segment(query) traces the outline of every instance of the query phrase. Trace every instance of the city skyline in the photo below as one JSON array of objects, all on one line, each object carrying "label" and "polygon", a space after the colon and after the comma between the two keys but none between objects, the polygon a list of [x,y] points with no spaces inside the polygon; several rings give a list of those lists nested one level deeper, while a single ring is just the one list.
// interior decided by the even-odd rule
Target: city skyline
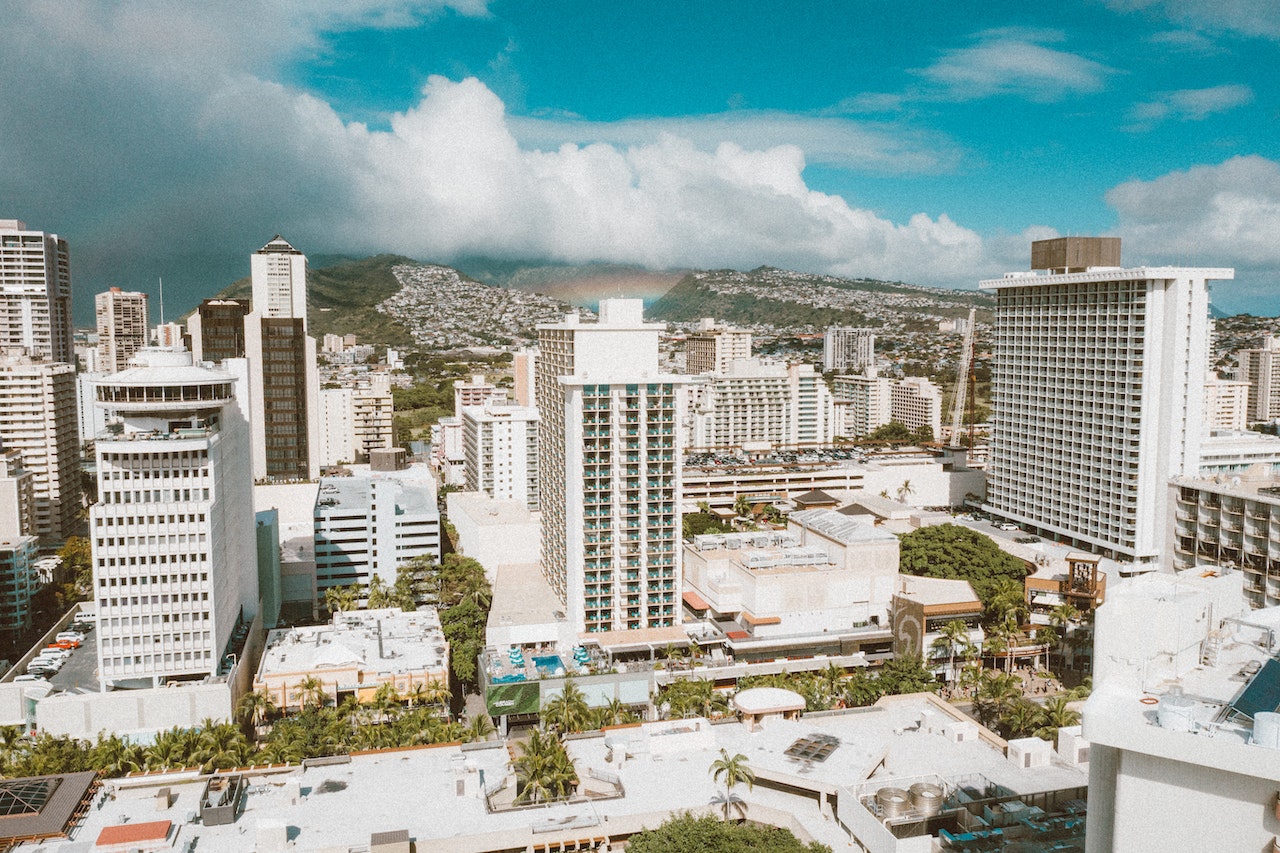
[{"label": "city skyline", "polygon": [[538,260],[622,262],[658,268],[779,267],[963,287],[1024,265],[1027,242],[1056,234],[1110,234],[1125,238],[1127,266],[1151,261],[1234,266],[1239,280],[1214,295],[1227,312],[1278,313],[1267,293],[1280,262],[1273,235],[1280,209],[1280,151],[1267,133],[1277,90],[1269,76],[1280,28],[1266,0],[1212,6],[1192,0],[1086,2],[1050,12],[1007,2],[907,16],[867,4],[826,4],[800,10],[770,2],[649,7],[436,0],[293,5],[261,0],[251,9],[72,3],[51,14],[38,3],[19,4],[0,36],[0,70],[24,84],[0,92],[0,153],[23,166],[0,177],[5,214],[66,237],[76,252],[77,317],[87,316],[87,295],[114,286],[154,293],[163,276],[173,306],[188,309],[242,275],[242,252],[278,232],[310,254],[395,252],[438,263],[479,255]]}]

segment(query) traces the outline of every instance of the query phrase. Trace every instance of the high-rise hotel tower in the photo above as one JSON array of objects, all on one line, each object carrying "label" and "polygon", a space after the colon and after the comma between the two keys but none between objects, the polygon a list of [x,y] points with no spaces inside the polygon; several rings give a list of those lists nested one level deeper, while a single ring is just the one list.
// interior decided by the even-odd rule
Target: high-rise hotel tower
[{"label": "high-rise hotel tower", "polygon": [[144,348],[135,355],[137,366],[103,378],[96,386],[96,403],[119,421],[112,434],[96,441],[99,500],[90,510],[95,600],[98,608],[98,673],[104,685],[151,686],[168,679],[194,679],[220,674],[226,644],[240,621],[248,622],[256,611],[258,585],[248,427],[238,399],[236,375],[193,365],[186,351]]},{"label": "high-rise hotel tower", "polygon": [[540,325],[536,393],[539,422],[543,572],[565,606],[566,617],[577,632],[621,631],[678,626],[681,593],[680,520],[679,501],[681,466],[677,388],[686,378],[658,372],[658,344],[663,325],[643,322],[641,299],[602,300],[598,323],[580,323],[576,315],[568,315],[562,323]]},{"label": "high-rise hotel tower", "polygon": [[30,356],[56,362],[75,364],[71,318],[71,275],[67,241],[54,234],[28,229],[25,223],[14,219],[0,219],[0,349],[24,348]]},{"label": "high-rise hotel tower", "polygon": [[979,286],[996,294],[991,455],[988,468],[987,509],[1027,528],[1142,567],[1156,568],[1164,551],[1169,478],[1198,472],[1203,424],[1204,375],[1208,365],[1208,281],[1234,278],[1232,269],[1165,267],[1121,268],[1119,238],[1062,238],[1032,243],[1032,269],[1042,272],[1012,273]]}]

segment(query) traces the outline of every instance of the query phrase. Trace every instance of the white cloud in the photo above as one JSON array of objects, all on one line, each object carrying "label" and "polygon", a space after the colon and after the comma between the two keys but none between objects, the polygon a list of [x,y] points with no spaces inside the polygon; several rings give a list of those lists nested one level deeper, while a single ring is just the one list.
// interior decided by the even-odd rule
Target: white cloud
[{"label": "white cloud", "polygon": [[178,16],[154,3],[66,3],[54,10],[28,6],[0,27],[0,79],[39,81],[39,85],[0,87],[0,151],[25,167],[0,173],[0,199],[21,209],[3,211],[72,237],[79,257],[127,259],[216,253],[255,245],[277,231],[311,252],[394,251],[433,261],[478,254],[585,261],[605,260],[663,266],[754,266],[762,263],[938,283],[971,283],[986,263],[982,238],[943,215],[918,214],[899,224],[807,187],[803,169],[811,162],[888,172],[945,170],[957,155],[937,139],[899,134],[890,127],[841,119],[745,111],[668,120],[648,119],[607,124],[557,117],[512,119],[498,96],[478,80],[430,79],[417,105],[391,117],[387,131],[343,121],[328,103],[279,81],[280,68],[303,53],[323,50],[326,33],[348,27],[394,24],[446,8],[483,15],[481,2],[312,2],[262,0],[255,9],[220,14],[217,7],[186,5]]},{"label": "white cloud", "polygon": [[1084,57],[1045,46],[1044,42],[1060,40],[1060,34],[1014,30],[997,30],[979,34],[977,44],[947,52],[934,64],[916,73],[938,88],[943,96],[959,100],[970,100],[998,95],[1016,95],[1039,101],[1056,101],[1072,93],[1089,93],[1101,90],[1110,71],[1106,66]]},{"label": "white cloud", "polygon": [[1218,165],[1206,165],[1169,173],[1150,181],[1134,180],[1114,187],[1105,198],[1117,212],[1119,221],[1114,233],[1123,236],[1125,263],[1191,263],[1215,266],[1236,266],[1243,270],[1271,273],[1280,263],[1280,185],[1280,163],[1258,156],[1233,157]]},{"label": "white cloud", "polygon": [[1153,100],[1136,104],[1131,111],[1131,118],[1137,123],[1137,129],[1147,129],[1164,119],[1183,120],[1202,120],[1212,114],[1224,112],[1249,103],[1253,98],[1252,88],[1241,84],[1227,84],[1208,88],[1190,89],[1161,93]]},{"label": "white cloud", "polygon": [[1149,10],[1178,23],[1212,32],[1233,32],[1245,35],[1273,39],[1280,38],[1280,11],[1275,0],[1107,0],[1107,5],[1120,11]]}]

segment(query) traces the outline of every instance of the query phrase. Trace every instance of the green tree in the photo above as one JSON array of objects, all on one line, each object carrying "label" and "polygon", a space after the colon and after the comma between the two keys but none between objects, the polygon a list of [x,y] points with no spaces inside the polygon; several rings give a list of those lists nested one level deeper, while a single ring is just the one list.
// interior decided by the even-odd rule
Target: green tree
[{"label": "green tree", "polygon": [[588,706],[585,695],[572,677],[565,679],[562,691],[543,705],[541,715],[544,724],[552,731],[560,733],[580,732],[591,727],[593,720],[593,716]]},{"label": "green tree", "polygon": [[939,635],[932,644],[935,650],[948,654],[948,679],[953,682],[957,680],[957,676],[955,664],[957,651],[963,649],[964,644],[970,642],[968,625],[961,620],[951,620],[938,631]]},{"label": "green tree", "polygon": [[330,587],[325,590],[324,599],[326,607],[331,612],[355,610],[358,606],[360,595],[359,585],[353,584],[345,587]]},{"label": "green tree", "polygon": [[60,561],[56,582],[61,584],[62,606],[88,598],[92,589],[92,562],[91,543],[86,537],[70,536],[58,552]]},{"label": "green tree", "polygon": [[877,685],[883,694],[892,695],[935,691],[939,685],[932,673],[924,666],[922,657],[917,654],[898,655],[881,667],[876,679]]},{"label": "green tree", "polygon": [[989,537],[965,527],[952,524],[943,524],[918,529],[902,536],[900,546],[900,571],[912,575],[967,580],[984,605],[988,607],[1003,588],[1000,581],[1013,581],[1020,585],[1030,570],[1027,563],[1001,550]]},{"label": "green tree", "polygon": [[562,742],[557,734],[534,729],[527,740],[519,745],[521,755],[512,762],[517,778],[517,802],[527,802],[536,803],[565,798],[572,792],[578,781],[576,772]]},{"label": "green tree", "polygon": [[310,707],[322,708],[328,703],[329,695],[322,681],[315,676],[307,676],[298,682],[294,689],[292,698],[296,700],[303,711]]},{"label": "green tree", "polygon": [[259,730],[278,711],[271,698],[265,692],[252,691],[242,696],[237,705],[237,712],[243,722],[253,730]]},{"label": "green tree", "polygon": [[725,748],[721,748],[720,757],[714,760],[709,769],[714,781],[719,782],[723,779],[725,786],[723,796],[718,800],[723,807],[724,820],[728,820],[731,809],[736,809],[741,817],[745,817],[746,803],[739,798],[734,798],[733,789],[740,783],[745,783],[749,791],[754,787],[755,774],[747,764],[747,757],[740,753],[730,756]]},{"label": "green tree", "polygon": [[372,609],[381,609],[391,606],[393,602],[391,592],[386,584],[377,573],[374,573],[368,586],[367,593],[367,608]]},{"label": "green tree", "polygon": [[898,420],[891,420],[886,424],[882,425],[863,437],[861,441],[872,443],[881,443],[893,445],[905,444],[915,440],[916,434]]},{"label": "green tree", "polygon": [[736,514],[742,517],[749,517],[752,513],[752,505],[746,495],[739,494],[735,500],[733,507]]},{"label": "green tree", "polygon": [[900,503],[905,503],[908,498],[914,495],[915,491],[911,485],[910,480],[904,480],[895,492],[897,499]]},{"label": "green tree", "polygon": [[465,684],[475,684],[477,677],[477,658],[484,646],[484,635],[488,612],[472,599],[467,599],[442,611],[440,617],[443,631],[450,645],[451,668],[457,678]]},{"label": "green tree", "polygon": [[801,843],[790,830],[769,826],[749,823],[726,823],[709,816],[695,817],[686,813],[669,819],[656,829],[639,832],[630,837],[627,848],[628,853],[831,853],[831,848],[817,842]]}]

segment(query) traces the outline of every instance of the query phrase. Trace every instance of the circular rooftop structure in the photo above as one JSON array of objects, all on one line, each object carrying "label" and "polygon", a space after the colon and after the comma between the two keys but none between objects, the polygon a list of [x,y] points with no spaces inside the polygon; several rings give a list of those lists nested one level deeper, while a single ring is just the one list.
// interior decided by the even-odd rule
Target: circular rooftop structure
[{"label": "circular rooftop structure", "polygon": [[772,687],[757,687],[740,691],[733,698],[734,708],[743,714],[756,717],[768,715],[788,715],[804,710],[806,702],[801,694],[787,689]]}]

